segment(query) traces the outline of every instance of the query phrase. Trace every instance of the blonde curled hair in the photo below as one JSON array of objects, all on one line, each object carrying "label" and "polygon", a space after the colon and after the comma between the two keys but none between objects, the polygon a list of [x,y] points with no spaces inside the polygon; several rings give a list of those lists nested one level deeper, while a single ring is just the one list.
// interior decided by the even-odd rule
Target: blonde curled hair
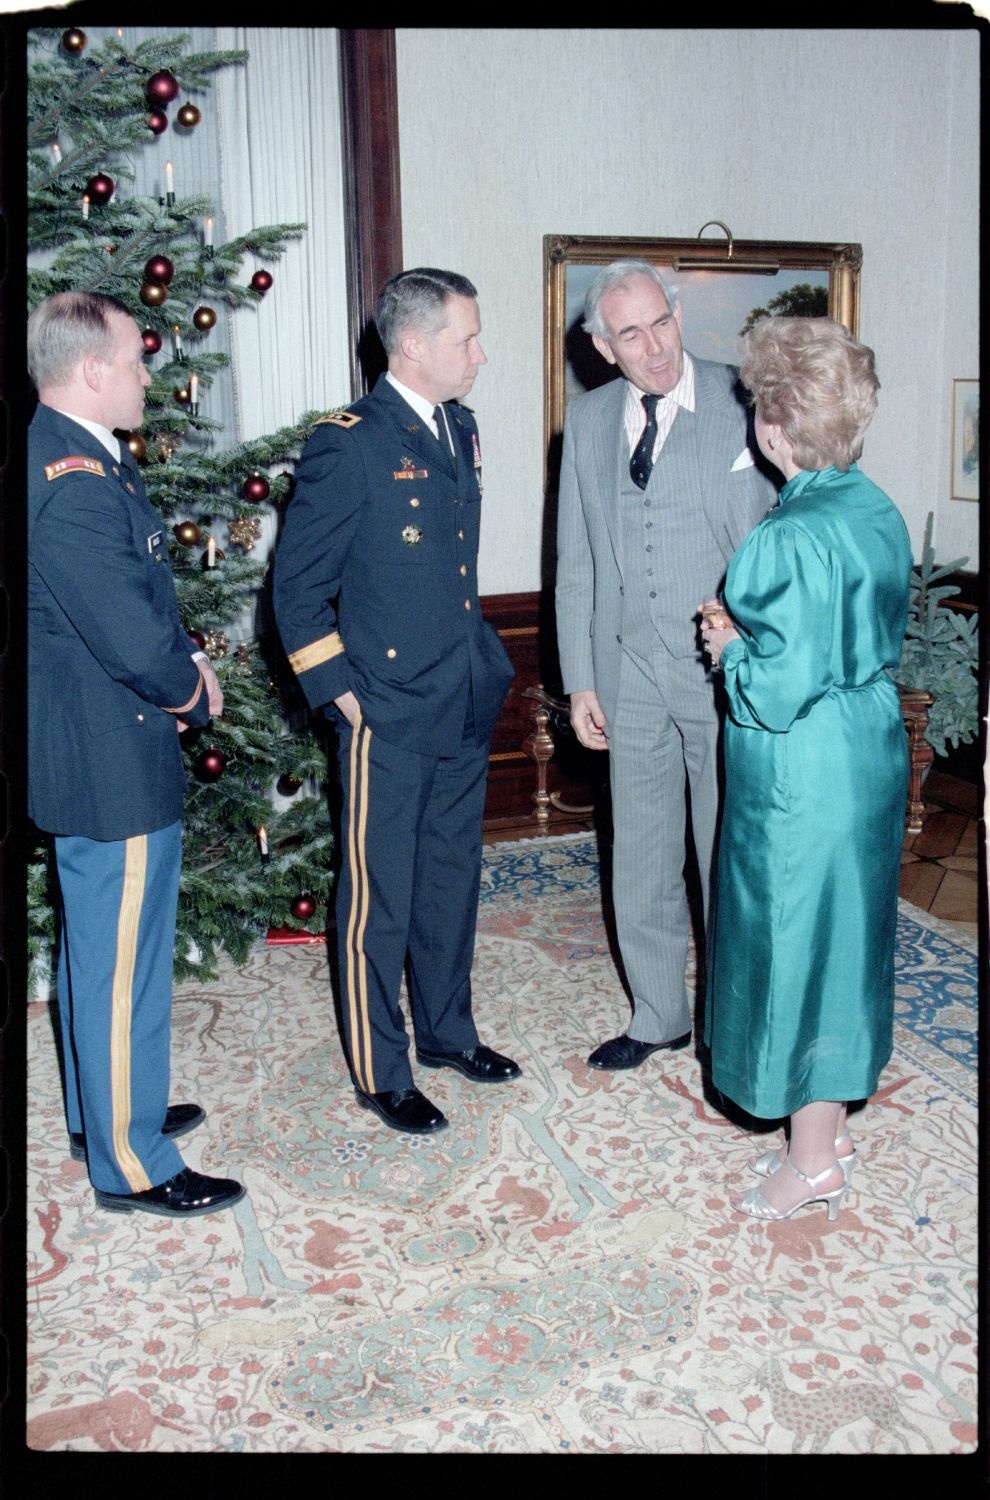
[{"label": "blonde curled hair", "polygon": [[793,460],[801,469],[818,470],[832,465],[844,472],[861,454],[865,432],[874,414],[880,385],[875,373],[873,350],[858,342],[844,326],[828,318],[766,317],[760,319],[742,339],[741,379],[752,394],[761,421],[781,427],[792,444]]}]

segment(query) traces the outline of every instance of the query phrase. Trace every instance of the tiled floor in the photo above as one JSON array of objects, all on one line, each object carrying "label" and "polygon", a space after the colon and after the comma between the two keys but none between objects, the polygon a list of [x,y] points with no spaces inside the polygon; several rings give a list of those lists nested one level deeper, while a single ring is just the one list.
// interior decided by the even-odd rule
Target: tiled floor
[{"label": "tiled floor", "polygon": [[[924,788],[926,812],[922,833],[906,836],[902,851],[900,895],[915,905],[976,935],[978,918],[978,790],[971,784],[931,771]],[[536,837],[535,821],[523,819],[514,824],[502,819],[500,826],[485,830],[486,844]],[[587,830],[594,826],[591,819],[561,818],[555,815],[549,831],[552,835]]]},{"label": "tiled floor", "polygon": [[924,793],[927,809],[922,833],[906,837],[902,851],[900,893],[903,898],[945,920],[955,922],[974,936],[977,931],[978,911],[978,790],[966,783],[932,772],[925,784]]}]

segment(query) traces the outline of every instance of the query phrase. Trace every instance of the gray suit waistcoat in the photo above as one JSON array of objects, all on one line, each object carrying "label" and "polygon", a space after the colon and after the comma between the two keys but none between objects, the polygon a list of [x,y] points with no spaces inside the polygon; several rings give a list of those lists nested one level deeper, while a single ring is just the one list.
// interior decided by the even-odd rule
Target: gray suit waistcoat
[{"label": "gray suit waistcoat", "polygon": [[[557,628],[564,692],[594,690],[608,718],[614,718],[629,562],[623,557],[618,444],[623,437],[623,408],[627,386],[621,379],[571,400],[565,420],[558,515]],[[696,412],[679,411],[650,482],[676,495],[696,495],[700,512],[697,527],[679,520],[667,571],[675,581],[684,575],[682,610],[701,578],[693,568],[704,570],[704,557],[717,558],[717,567],[688,602],[692,613],[703,596],[717,589],[736,547],[775,502],[775,485],[748,458],[757,452],[734,367],[694,359]],[[708,553],[707,531],[716,551]],[[676,432],[676,445],[667,453]]]}]

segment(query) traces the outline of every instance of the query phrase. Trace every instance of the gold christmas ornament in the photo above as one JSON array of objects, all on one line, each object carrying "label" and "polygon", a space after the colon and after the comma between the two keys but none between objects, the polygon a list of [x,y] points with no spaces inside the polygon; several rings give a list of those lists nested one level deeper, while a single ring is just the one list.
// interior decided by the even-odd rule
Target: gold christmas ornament
[{"label": "gold christmas ornament", "polygon": [[246,642],[242,641],[236,648],[233,654],[239,668],[245,672],[249,672],[251,668],[251,652]]},{"label": "gold christmas ornament", "polygon": [[173,529],[175,536],[182,546],[192,546],[201,540],[201,532],[199,526],[194,522],[188,520],[175,525]]},{"label": "gold christmas ornament", "polygon": [[217,314],[213,308],[205,304],[196,308],[192,316],[192,321],[195,327],[201,331],[206,331],[212,328],[217,323]]},{"label": "gold christmas ornament", "polygon": [[208,655],[212,658],[225,656],[228,651],[228,639],[223,631],[212,628],[205,633],[205,649]]},{"label": "gold christmas ornament", "polygon": [[147,307],[159,307],[166,301],[168,293],[167,289],[162,283],[147,281],[142,286],[139,294],[142,301]]},{"label": "gold christmas ornament", "polygon": [[250,551],[255,542],[259,540],[261,533],[261,522],[256,518],[238,518],[230,523],[228,527],[228,533],[231,544],[242,546],[245,551]]},{"label": "gold christmas ornament", "polygon": [[146,457],[147,451],[147,445],[146,441],[142,435],[136,432],[132,432],[128,434],[126,441],[128,449],[137,462],[141,462]]},{"label": "gold christmas ornament", "polygon": [[199,109],[190,102],[186,102],[178,110],[176,116],[177,122],[187,129],[192,129],[199,123],[202,117]]}]

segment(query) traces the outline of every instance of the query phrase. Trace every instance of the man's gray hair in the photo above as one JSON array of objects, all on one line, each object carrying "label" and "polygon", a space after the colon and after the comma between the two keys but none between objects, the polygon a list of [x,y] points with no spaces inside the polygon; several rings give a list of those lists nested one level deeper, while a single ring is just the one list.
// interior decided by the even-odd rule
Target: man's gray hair
[{"label": "man's gray hair", "polygon": [[676,288],[669,288],[654,266],[640,260],[620,260],[604,267],[597,273],[585,296],[583,329],[587,333],[607,339],[608,334],[600,312],[600,304],[605,294],[617,286],[625,283],[632,275],[647,275],[663,292],[671,311],[675,306],[678,296]]},{"label": "man's gray hair", "polygon": [[428,334],[437,332],[447,322],[446,303],[450,295],[477,298],[476,288],[467,278],[456,273],[429,267],[421,267],[404,271],[390,279],[381,290],[375,305],[373,319],[386,352],[391,356],[398,348],[402,334],[411,327]]},{"label": "man's gray hair", "polygon": [[52,295],[40,303],[30,315],[27,325],[27,356],[29,373],[37,389],[66,382],[81,359],[91,355],[108,359],[114,335],[109,314],[117,312],[131,318],[130,310],[116,298],[104,294],[84,292],[63,292]]}]

